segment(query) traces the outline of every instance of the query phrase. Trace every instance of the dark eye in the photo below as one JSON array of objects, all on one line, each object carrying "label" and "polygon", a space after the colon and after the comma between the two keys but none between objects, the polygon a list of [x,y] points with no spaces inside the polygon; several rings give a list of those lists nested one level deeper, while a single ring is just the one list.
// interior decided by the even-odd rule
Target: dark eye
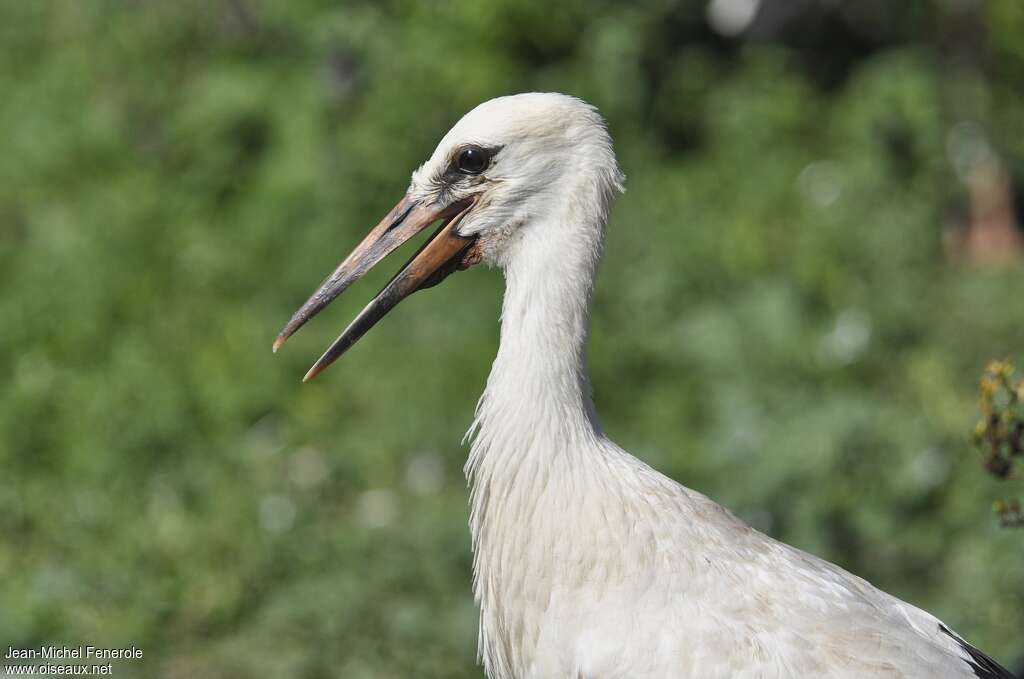
[{"label": "dark eye", "polygon": [[457,156],[455,164],[458,171],[465,174],[476,175],[484,171],[489,165],[490,157],[487,151],[479,147],[471,146],[463,149]]}]

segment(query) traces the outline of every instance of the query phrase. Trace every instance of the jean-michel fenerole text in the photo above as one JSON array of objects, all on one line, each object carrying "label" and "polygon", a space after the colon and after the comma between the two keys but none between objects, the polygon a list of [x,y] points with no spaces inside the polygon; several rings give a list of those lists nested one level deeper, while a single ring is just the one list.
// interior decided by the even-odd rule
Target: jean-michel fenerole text
[{"label": "jean-michel fenerole text", "polygon": [[142,659],[143,651],[133,646],[126,648],[103,648],[89,645],[72,647],[51,645],[36,648],[20,649],[9,646],[4,656],[4,660],[36,660],[69,659],[104,660],[113,659]]}]

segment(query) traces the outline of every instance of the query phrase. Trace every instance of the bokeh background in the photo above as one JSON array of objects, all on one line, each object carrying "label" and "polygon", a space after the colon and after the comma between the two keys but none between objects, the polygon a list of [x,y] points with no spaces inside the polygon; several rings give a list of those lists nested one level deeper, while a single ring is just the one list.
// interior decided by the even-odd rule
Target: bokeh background
[{"label": "bokeh background", "polygon": [[1020,225],[1024,156],[1024,7],[1019,0],[723,0],[411,2],[67,0],[0,4],[0,645],[137,645],[146,657],[117,667],[120,677],[479,677],[461,439],[495,351],[502,280],[495,271],[471,270],[403,304],[323,377],[301,386],[302,373],[404,259],[398,253],[272,356],[269,345],[280,326],[362,234],[402,195],[411,171],[464,111],[493,95],[551,89],[585,97],[605,113],[629,181],[612,217],[595,305],[590,364],[604,426],[627,450],[733,508],[761,530],[839,563],[895,594],[932,611],[1008,666],[1024,662],[1024,533],[998,528],[990,502],[1009,491],[984,475],[969,444],[978,375],[989,358],[1024,358],[1024,274]]}]

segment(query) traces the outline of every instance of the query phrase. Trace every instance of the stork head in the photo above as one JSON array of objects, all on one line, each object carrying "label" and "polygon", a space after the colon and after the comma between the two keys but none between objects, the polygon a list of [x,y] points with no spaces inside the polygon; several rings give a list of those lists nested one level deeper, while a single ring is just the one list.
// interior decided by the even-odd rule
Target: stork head
[{"label": "stork head", "polygon": [[502,266],[517,241],[531,237],[531,226],[543,222],[567,203],[603,216],[622,180],[603,120],[593,107],[574,97],[550,93],[528,93],[488,100],[468,113],[445,135],[429,159],[413,173],[406,195],[336,268],[282,329],[273,345],[275,351],[299,328],[386,256],[428,226],[438,223],[436,231],[342,333],[306,374],[304,381],[312,378],[344,353],[383,316],[412,292],[436,285],[452,273],[482,262]]}]

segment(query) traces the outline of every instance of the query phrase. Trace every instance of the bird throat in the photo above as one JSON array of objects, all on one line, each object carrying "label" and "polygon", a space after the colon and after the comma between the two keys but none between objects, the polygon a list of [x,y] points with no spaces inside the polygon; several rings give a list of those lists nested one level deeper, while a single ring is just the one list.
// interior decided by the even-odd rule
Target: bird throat
[{"label": "bird throat", "polygon": [[580,576],[582,572],[560,573],[553,567],[578,550],[557,527],[579,526],[580,499],[571,491],[586,487],[589,464],[586,458],[598,453],[603,439],[590,396],[585,349],[589,325],[590,301],[600,250],[601,227],[567,229],[564,224],[537,223],[530,228],[547,230],[545,239],[528,232],[513,246],[505,265],[506,289],[502,310],[500,347],[468,436],[473,440],[465,471],[471,487],[470,525],[474,552],[474,592],[481,610],[480,653],[490,677],[519,676],[522,661],[537,642],[537,619],[542,616],[554,589],[574,586],[560,579]]}]

